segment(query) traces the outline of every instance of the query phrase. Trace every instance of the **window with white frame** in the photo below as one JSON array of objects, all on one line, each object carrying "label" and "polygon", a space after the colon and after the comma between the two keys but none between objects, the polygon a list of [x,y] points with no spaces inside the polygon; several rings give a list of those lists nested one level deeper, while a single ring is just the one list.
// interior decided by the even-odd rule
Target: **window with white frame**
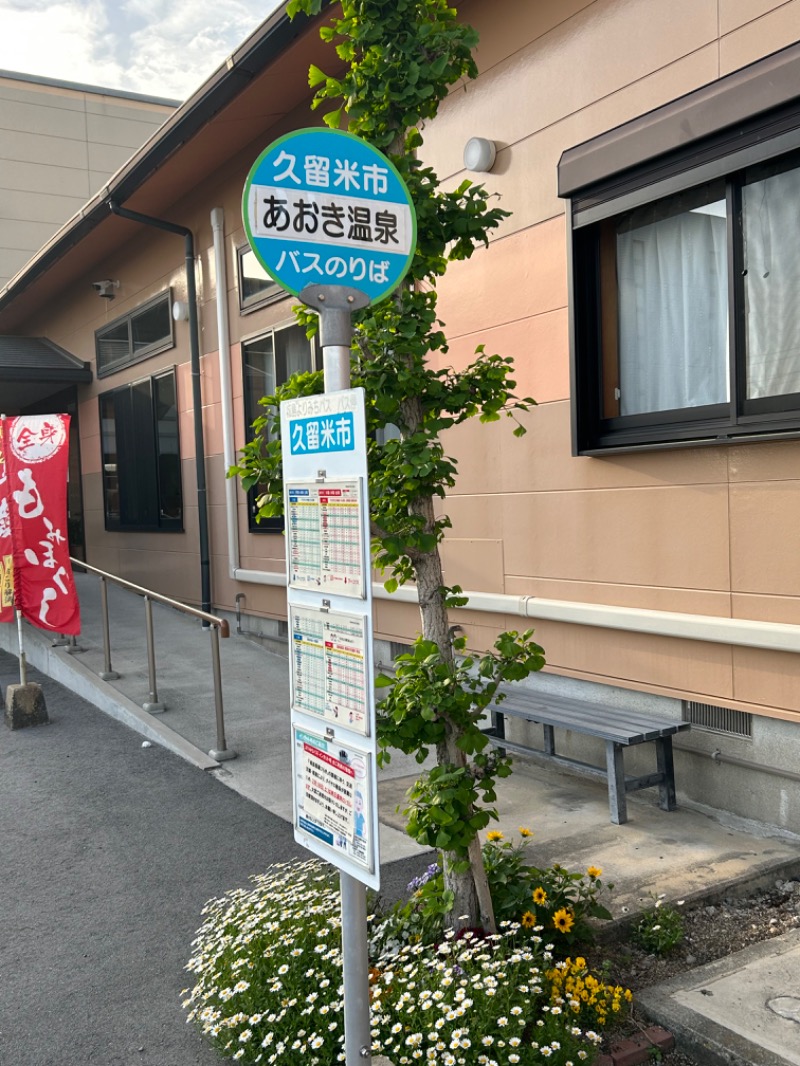
[{"label": "window with white frame", "polygon": [[258,260],[250,247],[246,245],[237,250],[239,305],[242,312],[247,312],[274,302],[287,296],[286,292],[277,282],[272,279]]},{"label": "window with white frame", "polygon": [[[315,340],[308,339],[303,328],[297,325],[289,325],[282,328],[273,329],[242,343],[244,402],[245,423],[247,440],[253,440],[253,423],[264,411],[258,402],[262,397],[273,394],[278,386],[285,383],[292,375],[319,369],[318,350]],[[257,485],[248,492],[249,529],[253,532],[273,533],[282,531],[284,527],[283,520],[279,518],[256,520],[258,506],[256,502],[260,493]]]}]

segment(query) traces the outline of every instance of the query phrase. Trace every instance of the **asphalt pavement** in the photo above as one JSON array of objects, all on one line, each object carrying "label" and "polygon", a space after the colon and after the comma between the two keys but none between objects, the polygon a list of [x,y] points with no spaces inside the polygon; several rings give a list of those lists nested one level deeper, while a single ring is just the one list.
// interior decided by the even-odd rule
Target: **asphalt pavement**
[{"label": "asphalt pavement", "polygon": [[[206,900],[239,886],[271,864],[309,855],[293,841],[291,824],[226,786],[209,774],[113,719],[61,685],[31,669],[29,679],[43,686],[50,724],[12,731],[0,725],[0,1063],[4,1066],[219,1066],[220,1059],[185,1022],[180,993],[190,982],[184,969]],[[386,865],[381,873],[387,893],[401,891],[420,866],[414,859]],[[19,680],[17,659],[0,651],[0,691]]]},{"label": "asphalt pavement", "polygon": [[[287,650],[285,643],[254,640],[241,633],[221,642],[226,732],[235,760],[219,762],[208,755],[216,746],[208,632],[187,616],[165,607],[154,607],[160,715],[142,710],[150,697],[141,602],[134,594],[109,588],[114,671],[121,676],[105,682],[96,675],[105,668],[97,580],[77,574],[83,624],[76,648],[55,647],[43,632],[24,627],[30,679],[43,685],[50,723],[13,732],[0,725],[0,1066],[211,1066],[220,1060],[185,1023],[179,993],[190,982],[184,969],[204,903],[278,862],[310,854],[293,841]],[[737,823],[686,804],[678,777],[678,810],[660,811],[655,790],[631,794],[627,825],[610,824],[606,783],[520,759],[498,789],[499,828],[513,839],[520,825],[532,830],[531,855],[538,866],[560,863],[573,871],[599,864],[615,887],[609,903],[614,916],[633,915],[663,893],[667,900],[712,900],[800,875],[799,840],[761,826]],[[702,1066],[800,1066],[800,934],[772,940],[647,992],[645,1007],[652,1020],[667,1027]],[[401,811],[417,769],[412,760],[397,757],[378,777],[382,893],[393,899],[431,858],[406,836]],[[18,680],[16,627],[0,628],[0,691]]]}]

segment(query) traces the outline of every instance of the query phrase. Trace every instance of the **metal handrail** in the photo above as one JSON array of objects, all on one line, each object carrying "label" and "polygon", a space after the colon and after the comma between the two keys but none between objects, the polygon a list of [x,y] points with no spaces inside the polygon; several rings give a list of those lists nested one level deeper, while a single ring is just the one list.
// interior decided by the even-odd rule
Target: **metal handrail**
[{"label": "metal handrail", "polygon": [[104,670],[98,675],[105,680],[116,680],[120,675],[112,668],[107,585],[108,581],[142,596],[145,603],[145,613],[149,683],[150,687],[149,698],[142,708],[152,713],[164,710],[164,705],[159,702],[157,687],[154,632],[152,616],[152,601],[158,602],[199,619],[210,626],[212,642],[212,658],[217,746],[209,752],[211,757],[219,761],[226,761],[235,758],[237,753],[227,748],[225,735],[219,638],[228,638],[230,634],[229,624],[227,620],[177,601],[97,568],[77,558],[70,557],[70,563],[100,577],[104,659]]}]

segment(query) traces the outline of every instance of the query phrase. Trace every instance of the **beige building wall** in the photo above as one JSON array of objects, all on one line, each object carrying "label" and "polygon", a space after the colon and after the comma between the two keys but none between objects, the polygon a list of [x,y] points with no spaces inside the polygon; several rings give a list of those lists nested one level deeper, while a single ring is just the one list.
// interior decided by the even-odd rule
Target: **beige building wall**
[{"label": "beige building wall", "polygon": [[[800,4],[727,0],[569,0],[469,2],[458,5],[462,17],[480,30],[479,79],[454,89],[426,137],[423,155],[451,185],[472,177],[497,195],[496,205],[512,212],[486,250],[451,268],[441,285],[440,313],[452,342],[449,359],[466,366],[478,343],[516,359],[518,394],[535,396],[540,406],[521,418],[529,432],[522,440],[512,437],[512,423],[463,427],[449,435],[448,450],[460,461],[461,477],[446,505],[455,525],[444,550],[448,579],[474,590],[717,616],[800,623],[800,568],[794,531],[800,516],[800,443],[763,443],[631,453],[600,458],[572,457],[570,435],[567,242],[564,203],[556,196],[557,165],[562,152],[796,41],[800,24]],[[552,669],[563,674],[792,718],[800,711],[795,656],[541,622],[536,628]],[[463,147],[470,135],[491,138],[499,149],[492,173],[472,176],[463,169]],[[471,643],[485,647],[501,619],[473,613],[466,628]],[[519,628],[523,620],[509,616],[504,622]]]},{"label": "beige building wall", "polygon": [[32,256],[149,137],[173,111],[176,104],[163,100],[0,71],[0,288],[5,285]]}]

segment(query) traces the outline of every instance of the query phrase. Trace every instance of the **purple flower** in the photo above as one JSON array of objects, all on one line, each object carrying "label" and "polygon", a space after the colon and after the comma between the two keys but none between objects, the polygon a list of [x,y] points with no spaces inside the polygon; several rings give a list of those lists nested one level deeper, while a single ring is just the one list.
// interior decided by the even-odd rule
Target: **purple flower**
[{"label": "purple flower", "polygon": [[437,863],[433,863],[429,865],[424,873],[418,877],[415,877],[407,886],[407,890],[410,894],[418,890],[431,880],[440,874],[440,869]]}]

